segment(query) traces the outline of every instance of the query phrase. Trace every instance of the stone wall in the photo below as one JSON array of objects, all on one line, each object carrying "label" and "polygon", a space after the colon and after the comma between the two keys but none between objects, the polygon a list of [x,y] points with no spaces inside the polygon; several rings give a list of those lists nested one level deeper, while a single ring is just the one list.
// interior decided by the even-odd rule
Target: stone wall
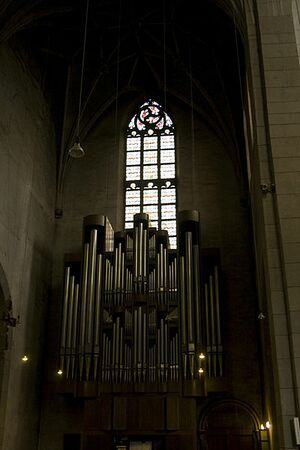
[{"label": "stone wall", "polygon": [[[54,136],[48,109],[39,88],[35,83],[20,59],[7,47],[1,46],[0,51],[0,101],[1,105],[0,128],[0,265],[8,284],[12,306],[12,315],[19,318],[19,323],[10,333],[9,347],[5,356],[5,381],[2,393],[0,431],[0,448],[4,450],[31,450],[36,448],[39,428],[40,389],[41,383],[44,334],[46,308],[49,297],[51,278],[54,223],[55,173],[55,159]],[[26,353],[30,359],[27,364],[22,364],[21,357]]]},{"label": "stone wall", "polygon": [[[295,447],[291,424],[292,417],[299,414],[300,349],[299,308],[300,278],[300,155],[299,151],[300,135],[300,79],[298,47],[299,21],[296,8],[297,2],[284,0],[279,2],[259,0],[248,4],[246,10],[249,41],[249,77],[251,88],[254,131],[254,140],[250,144],[251,186],[259,284],[270,327],[271,358],[273,370],[266,382],[270,384],[274,383],[276,408],[272,408],[272,401],[268,398],[266,404],[266,413],[274,425],[270,432],[274,448],[291,449]],[[261,193],[261,184],[267,185],[269,192]]]}]

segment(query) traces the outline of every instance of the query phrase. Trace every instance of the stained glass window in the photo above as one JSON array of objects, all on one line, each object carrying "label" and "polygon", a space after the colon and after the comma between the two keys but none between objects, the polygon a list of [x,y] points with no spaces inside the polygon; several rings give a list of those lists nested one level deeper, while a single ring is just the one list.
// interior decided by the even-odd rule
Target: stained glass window
[{"label": "stained glass window", "polygon": [[158,166],[156,165],[144,165],[143,170],[143,179],[146,180],[150,180],[157,179],[158,173]]},{"label": "stained glass window", "polygon": [[140,166],[136,166],[130,167],[132,166],[127,166],[126,171],[126,180],[129,181],[136,180],[140,180]]},{"label": "stained glass window", "polygon": [[160,177],[163,179],[174,179],[175,177],[175,164],[169,164],[165,165],[161,165],[160,169]]},{"label": "stained glass window", "polygon": [[141,145],[141,138],[139,137],[135,138],[131,137],[132,138],[128,138],[127,143],[127,149],[128,153],[130,151],[139,150]]},{"label": "stained glass window", "polygon": [[151,227],[168,230],[171,249],[176,247],[176,185],[175,152],[175,140],[174,125],[169,115],[165,113],[160,104],[150,99],[142,105],[134,116],[130,120],[127,131],[126,152],[125,210],[125,229],[133,228],[133,217],[135,213],[144,212],[149,214]]},{"label": "stained glass window", "polygon": [[157,164],[157,151],[144,151],[143,156],[143,160],[144,164]]},{"label": "stained glass window", "polygon": [[140,165],[140,152],[128,152],[127,155],[127,160],[126,162],[128,166],[131,165]]}]

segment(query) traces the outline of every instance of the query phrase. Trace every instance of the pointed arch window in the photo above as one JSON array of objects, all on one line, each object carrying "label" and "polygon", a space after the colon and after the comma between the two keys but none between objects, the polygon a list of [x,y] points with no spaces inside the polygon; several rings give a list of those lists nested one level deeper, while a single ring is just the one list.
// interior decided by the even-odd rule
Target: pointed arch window
[{"label": "pointed arch window", "polygon": [[133,228],[133,218],[134,214],[142,212],[149,214],[151,226],[169,231],[170,248],[176,248],[176,210],[177,198],[176,185],[175,134],[174,125],[168,114],[164,111],[159,103],[149,100],[140,107],[138,113],[133,116],[128,125],[126,143],[126,170],[125,193],[125,229]]}]

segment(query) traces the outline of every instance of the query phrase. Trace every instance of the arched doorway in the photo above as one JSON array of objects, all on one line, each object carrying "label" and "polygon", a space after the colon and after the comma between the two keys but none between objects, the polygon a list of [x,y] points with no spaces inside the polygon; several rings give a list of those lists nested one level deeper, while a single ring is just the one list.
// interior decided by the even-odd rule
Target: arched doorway
[{"label": "arched doorway", "polygon": [[241,402],[233,400],[228,400],[215,403],[205,410],[200,420],[199,428],[200,434],[201,450],[259,450],[259,445],[257,433],[259,425],[256,415],[252,409],[247,405]]}]

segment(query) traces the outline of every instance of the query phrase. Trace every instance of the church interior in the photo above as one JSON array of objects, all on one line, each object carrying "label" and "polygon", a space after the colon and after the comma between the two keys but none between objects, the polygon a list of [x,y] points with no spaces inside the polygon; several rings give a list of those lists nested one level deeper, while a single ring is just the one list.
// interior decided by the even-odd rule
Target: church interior
[{"label": "church interior", "polygon": [[292,450],[300,447],[300,0],[154,0],[150,3],[131,0],[0,0],[0,450]]}]

